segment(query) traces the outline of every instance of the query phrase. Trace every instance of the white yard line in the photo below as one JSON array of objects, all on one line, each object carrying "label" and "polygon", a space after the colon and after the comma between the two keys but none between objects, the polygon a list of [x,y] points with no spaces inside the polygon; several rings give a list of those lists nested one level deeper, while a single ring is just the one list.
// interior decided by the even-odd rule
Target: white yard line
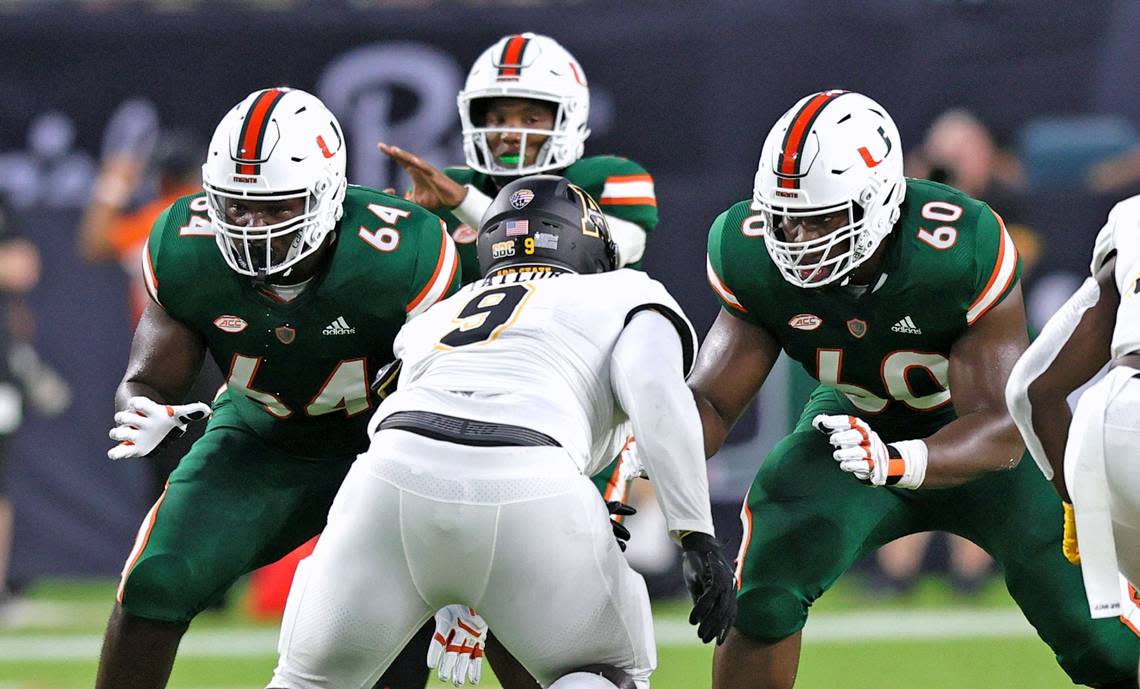
[{"label": "white yard line", "polygon": [[[805,644],[863,643],[872,640],[937,640],[975,638],[1007,638],[1032,636],[1035,632],[1016,609],[1003,610],[936,610],[881,612],[817,613],[810,618],[804,636]],[[277,631],[273,629],[252,630],[190,631],[180,645],[179,657],[216,658],[271,656],[276,652]],[[100,635],[41,634],[0,639],[0,661],[59,660],[92,660],[98,657],[101,641]],[[657,642],[661,646],[695,646],[699,644],[694,628],[682,620],[669,619],[656,621]]]}]

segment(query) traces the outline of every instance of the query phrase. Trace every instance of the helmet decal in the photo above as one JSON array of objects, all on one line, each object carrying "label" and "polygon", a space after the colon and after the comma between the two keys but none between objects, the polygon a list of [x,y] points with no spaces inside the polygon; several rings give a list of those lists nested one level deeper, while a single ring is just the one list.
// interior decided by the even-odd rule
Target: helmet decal
[{"label": "helmet decal", "polygon": [[530,203],[534,197],[534,193],[529,189],[521,189],[511,195],[509,200],[512,207],[520,210]]},{"label": "helmet decal", "polygon": [[509,39],[504,47],[499,60],[498,71],[498,80],[518,79],[523,68],[522,58],[530,39],[527,35],[516,35]]},{"label": "helmet decal", "polygon": [[232,155],[236,164],[236,172],[240,174],[255,175],[260,173],[260,163],[268,156],[262,152],[266,130],[271,120],[272,112],[281,100],[284,91],[275,88],[263,91],[250,108],[246,116],[238,139],[239,147]]},{"label": "helmet decal", "polygon": [[877,131],[886,145],[886,152],[876,161],[865,146],[858,149],[858,152],[868,168],[874,168],[884,161],[892,149],[893,145],[891,139],[886,134],[883,128],[879,127]]},{"label": "helmet decal", "polygon": [[802,164],[805,144],[812,127],[825,106],[847,92],[840,90],[833,90],[820,93],[808,101],[792,119],[784,138],[777,166],[776,174],[780,177],[779,187],[792,189],[799,188],[799,181],[807,171],[808,166]]}]

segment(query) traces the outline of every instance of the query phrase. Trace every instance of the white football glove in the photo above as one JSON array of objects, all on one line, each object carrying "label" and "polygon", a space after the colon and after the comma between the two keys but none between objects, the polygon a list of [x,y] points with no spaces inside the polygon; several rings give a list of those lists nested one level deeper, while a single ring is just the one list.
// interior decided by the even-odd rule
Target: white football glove
[{"label": "white football glove", "polygon": [[843,471],[853,474],[857,479],[874,486],[886,485],[912,489],[921,486],[926,474],[928,454],[926,444],[920,440],[911,440],[885,444],[866,422],[857,417],[846,415],[817,415],[811,422],[816,429],[829,435],[829,441],[836,448],[832,455]]},{"label": "white football glove", "polygon": [[486,622],[471,608],[461,605],[449,605],[439,610],[435,615],[436,629],[428,649],[427,664],[429,668],[437,668],[440,681],[449,682],[458,687],[467,681],[476,686],[481,678],[481,669],[488,629]]},{"label": "white football glove", "polygon": [[208,417],[212,411],[209,405],[199,402],[182,405],[166,405],[155,402],[145,397],[137,396],[128,399],[127,408],[114,414],[115,427],[110,430],[109,437],[119,443],[108,451],[108,457],[113,460],[146,456],[173,432],[178,436],[183,434],[188,424]]}]

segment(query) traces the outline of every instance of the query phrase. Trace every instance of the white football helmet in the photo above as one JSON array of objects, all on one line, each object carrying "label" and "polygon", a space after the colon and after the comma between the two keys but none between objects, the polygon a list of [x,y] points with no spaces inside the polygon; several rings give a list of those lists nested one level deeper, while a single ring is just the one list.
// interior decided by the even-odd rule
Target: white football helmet
[{"label": "white football helmet", "polygon": [[[588,128],[589,94],[585,73],[574,57],[553,39],[530,32],[503,37],[476,60],[458,97],[466,164],[476,171],[497,176],[522,176],[565,168],[580,158],[584,151],[584,143],[590,132]],[[555,106],[554,126],[549,130],[496,127],[485,127],[480,100],[503,97],[542,100]],[[488,133],[518,133],[522,135],[522,150],[526,151],[527,135],[549,136],[531,165],[527,165],[522,155],[516,165],[506,165],[495,159],[486,139]]]},{"label": "white football helmet", "polygon": [[[271,88],[253,92],[227,113],[216,129],[209,146],[207,160],[202,169],[204,187],[208,200],[208,212],[219,248],[228,265],[239,274],[263,278],[282,273],[318,249],[340,219],[346,187],[346,148],[343,132],[336,118],[317,97],[303,91],[286,88]],[[304,213],[288,221],[260,227],[246,227],[227,222],[226,205],[235,198],[247,202],[280,201],[305,198]],[[275,239],[293,235],[286,254],[275,259],[272,247]]]},{"label": "white football helmet", "polygon": [[[780,117],[765,140],[754,185],[753,210],[762,212],[763,222],[756,228],[762,230],[768,252],[786,280],[800,287],[817,287],[849,277],[851,271],[870,257],[898,220],[905,190],[901,144],[897,128],[888,113],[876,101],[858,93],[834,90],[808,95]],[[820,238],[803,242],[787,242],[779,227],[782,217],[805,218],[846,211],[847,219],[843,226]]]}]

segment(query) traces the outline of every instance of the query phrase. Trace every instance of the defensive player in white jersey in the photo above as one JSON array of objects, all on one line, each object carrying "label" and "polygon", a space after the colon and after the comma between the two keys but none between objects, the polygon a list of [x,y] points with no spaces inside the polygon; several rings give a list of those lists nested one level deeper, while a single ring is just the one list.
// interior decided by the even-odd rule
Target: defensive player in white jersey
[{"label": "defensive player in white jersey", "polygon": [[656,659],[649,602],[643,580],[626,563],[611,532],[607,513],[588,477],[610,461],[614,436],[629,418],[670,531],[683,547],[686,579],[695,602],[691,618],[702,640],[723,639],[736,615],[733,573],[714,539],[698,413],[684,380],[696,351],[696,336],[677,303],[659,283],[637,271],[620,269],[603,213],[584,191],[560,177],[544,175],[519,179],[505,186],[485,215],[477,245],[484,277],[404,326],[393,349],[402,364],[397,390],[386,399],[368,426],[372,442],[343,483],[314,554],[301,565],[289,597],[272,687],[288,689],[371,686],[414,632],[441,606],[458,603],[477,608],[499,640],[545,688],[647,687]]},{"label": "defensive player in white jersey", "polygon": [[[1080,563],[1093,617],[1125,616],[1125,620],[1136,625],[1128,587],[1121,591],[1117,570],[1131,581],[1140,581],[1140,462],[1136,461],[1140,444],[1140,195],[1116,204],[1096,240],[1090,277],[1051,319],[1014,368],[1006,389],[1007,403],[1029,449],[1046,477],[1052,480],[1065,505],[1065,554],[1073,563]],[[1106,375],[1083,393],[1075,411],[1071,414],[1066,397],[1096,374],[1107,363],[1110,367]]]}]

